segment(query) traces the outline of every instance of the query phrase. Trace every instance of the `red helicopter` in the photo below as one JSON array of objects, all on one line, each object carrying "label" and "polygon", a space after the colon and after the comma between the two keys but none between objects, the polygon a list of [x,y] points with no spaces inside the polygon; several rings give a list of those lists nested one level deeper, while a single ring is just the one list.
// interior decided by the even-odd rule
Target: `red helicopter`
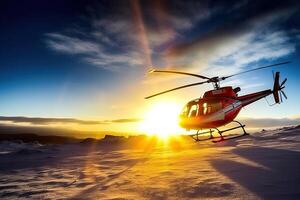
[{"label": "red helicopter", "polygon": [[[207,83],[212,83],[215,89],[205,92],[202,98],[198,98],[188,102],[185,106],[179,117],[180,117],[179,125],[187,130],[197,130],[195,134],[189,135],[196,141],[200,141],[214,139],[213,142],[218,142],[243,136],[248,135],[244,128],[246,126],[235,120],[234,120],[242,108],[269,95],[273,95],[275,102],[274,104],[282,102],[282,94],[287,99],[286,95],[283,91],[287,78],[286,78],[280,83],[279,79],[280,77],[280,72],[273,73],[274,82],[273,89],[269,89],[241,96],[238,96],[238,92],[241,90],[239,86],[233,89],[232,86],[220,87],[220,82],[234,76],[262,69],[290,63],[288,60],[288,62],[284,62],[261,67],[245,71],[227,76],[221,77],[216,76],[211,78],[197,74],[176,71],[160,70],[152,70],[148,73],[168,73],[185,75],[197,77],[206,80],[178,87],[145,97],[147,99],[166,93],[177,90]],[[243,133],[242,135],[236,135],[233,137],[223,136],[223,133],[242,127]],[[231,123],[234,122],[239,126],[223,130],[219,130],[218,127]],[[209,134],[209,138],[199,138],[200,135]],[[213,136],[213,131],[217,131],[219,135],[218,137]],[[201,132],[203,129],[208,131]]]}]

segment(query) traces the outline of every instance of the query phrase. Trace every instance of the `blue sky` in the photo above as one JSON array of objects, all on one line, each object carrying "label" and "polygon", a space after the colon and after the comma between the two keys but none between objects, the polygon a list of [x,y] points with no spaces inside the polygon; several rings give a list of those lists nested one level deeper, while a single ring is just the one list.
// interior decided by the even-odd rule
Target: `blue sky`
[{"label": "blue sky", "polygon": [[300,12],[297,1],[182,1],[47,1],[23,1],[0,1],[0,68],[0,91],[1,97],[0,104],[1,116],[16,116],[54,118],[74,118],[88,120],[109,120],[135,118],[142,118],[144,110],[160,100],[175,99],[183,107],[184,103],[199,96],[212,86],[197,87],[166,95],[160,99],[145,102],[144,96],[182,84],[190,83],[195,80],[185,77],[163,76],[145,77],[146,72],[152,67],[182,70],[210,76],[230,74],[260,66],[288,60],[293,61],[289,65],[242,75],[225,83],[241,87],[244,94],[272,87],[272,70],[280,70],[283,77],[288,77],[286,92],[290,99],[279,106],[268,107],[264,99],[250,106],[241,112],[241,117],[288,118],[299,116],[299,80],[300,70],[299,66]]}]

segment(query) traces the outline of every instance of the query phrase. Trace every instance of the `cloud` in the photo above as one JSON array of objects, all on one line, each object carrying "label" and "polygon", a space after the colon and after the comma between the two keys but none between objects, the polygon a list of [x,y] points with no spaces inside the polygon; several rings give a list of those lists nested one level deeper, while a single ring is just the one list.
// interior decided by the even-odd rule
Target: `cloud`
[{"label": "cloud", "polygon": [[[105,6],[101,4],[89,8],[91,16],[85,26],[72,31],[63,31],[52,33],[47,33],[45,41],[49,48],[60,53],[72,55],[78,55],[84,61],[90,64],[104,69],[116,71],[123,69],[138,68],[147,69],[147,66],[151,64],[151,57],[158,60],[163,58],[159,55],[163,46],[177,39],[183,37],[184,32],[192,29],[197,22],[208,18],[210,11],[207,7],[207,3],[201,3],[197,1],[183,2],[179,1],[175,1],[169,4],[162,1],[148,2],[143,4],[138,1],[131,1],[126,3],[124,2],[117,5],[108,3]],[[107,9],[110,9],[107,14]]]},{"label": "cloud", "polygon": [[132,123],[133,121],[133,123],[141,121],[143,119],[137,118],[131,118],[129,119],[121,119],[111,120],[108,122],[115,123]]},{"label": "cloud", "polygon": [[[91,125],[104,125],[118,123],[137,123],[143,120],[144,119],[138,118],[125,118],[110,120],[83,120],[72,118],[50,118],[30,117],[16,116],[10,117],[4,116],[0,116],[0,122],[10,122],[14,124],[23,123],[28,123],[32,125],[48,125],[60,123],[63,124],[68,124]],[[300,124],[300,119],[297,115],[296,117],[290,118],[241,118],[241,121],[249,127],[255,128],[278,127],[283,126],[296,125]]]},{"label": "cloud", "polygon": [[60,123],[72,124],[89,125],[102,125],[114,123],[133,123],[138,122],[142,119],[134,118],[123,119],[107,120],[103,120],[99,121],[93,120],[83,120],[71,118],[43,118],[35,117],[37,118],[32,117],[28,117],[18,116],[12,117],[0,116],[0,122],[4,122],[21,123],[29,123],[33,125],[46,125]]},{"label": "cloud", "polygon": [[264,2],[260,5],[257,5],[252,8],[248,4],[246,8],[250,11],[239,8],[240,16],[224,22],[214,28],[204,32],[192,38],[178,43],[167,49],[166,54],[173,63],[182,62],[190,62],[190,70],[196,69],[200,72],[207,68],[211,72],[218,71],[219,75],[235,73],[239,71],[250,64],[257,63],[261,61],[272,60],[282,58],[295,52],[296,50],[296,45],[292,40],[289,29],[283,28],[281,25],[291,18],[291,16],[300,8],[292,3],[284,5],[268,6],[267,9],[262,9]]},{"label": "cloud", "polygon": [[84,40],[77,38],[67,36],[57,33],[50,33],[45,35],[49,38],[46,42],[50,48],[51,48],[57,51],[69,54],[98,54],[102,52],[103,51],[101,46],[91,41]]},{"label": "cloud", "polygon": [[225,75],[232,74],[238,72],[245,67],[249,67],[250,63],[253,66],[261,61],[270,61],[282,58],[291,54],[296,51],[296,46],[291,40],[286,32],[282,31],[275,31],[269,30],[262,33],[258,31],[247,34],[238,38],[239,41],[230,45],[231,44],[226,44],[226,49],[219,48],[215,53],[216,58],[212,58],[209,62],[211,67],[209,69],[213,71],[218,71],[220,75]]},{"label": "cloud", "polygon": [[[296,28],[283,26],[300,8],[294,0],[278,1],[272,4],[266,1],[252,2],[246,0],[237,2],[228,1],[212,3],[211,1],[190,1],[186,2],[178,1],[151,1],[147,2],[131,1],[118,4],[108,3],[104,5],[99,4],[89,9],[92,17],[88,18],[84,27],[79,26],[76,31],[67,32],[63,30],[59,32],[46,34],[46,42],[49,48],[61,53],[78,55],[83,61],[95,66],[108,70],[119,71],[137,69],[147,71],[149,65],[180,66],[193,72],[201,72],[209,67],[209,71],[218,71],[222,75],[238,72],[250,64],[254,64],[262,61],[279,59],[294,53],[297,45],[291,39],[290,29]],[[78,30],[81,34],[77,34]]]},{"label": "cloud", "polygon": [[108,37],[104,37],[101,32],[93,33],[93,35],[100,38],[106,45],[100,42],[93,40],[85,38],[80,38],[73,36],[68,36],[63,34],[57,33],[50,33],[46,34],[47,37],[46,42],[49,47],[54,50],[61,53],[73,55],[77,55],[83,60],[91,64],[105,69],[112,70],[116,70],[120,69],[124,65],[132,67],[137,66],[142,64],[141,57],[138,52],[133,50],[129,51],[125,51],[116,53],[109,52],[107,49],[107,44],[114,46],[112,39]]},{"label": "cloud", "polygon": [[286,3],[282,3],[271,5],[265,6],[270,3],[265,2],[253,4],[249,2],[237,11],[241,14],[237,17],[232,13],[227,12],[229,5],[220,5],[216,10],[217,15],[228,13],[227,19],[225,19],[220,22],[213,28],[209,28],[197,35],[185,41],[182,41],[176,44],[170,49],[170,53],[177,55],[184,54],[190,51],[192,51],[196,48],[207,45],[207,43],[214,45],[218,45],[218,43],[222,43],[228,40],[235,41],[232,39],[238,39],[237,36],[243,35],[253,31],[257,31],[260,29],[266,30],[266,29],[270,28],[270,25],[276,25],[281,23],[287,20],[294,13],[299,9],[299,6],[295,6],[295,2],[287,1]]},{"label": "cloud", "polygon": [[91,31],[83,31],[81,34],[77,34],[78,31],[72,31],[57,33],[47,33],[45,42],[50,49],[61,53],[73,55],[77,55],[84,61],[92,65],[108,70],[117,71],[123,68],[131,68],[143,66],[145,62],[142,52],[138,47],[138,43],[136,34],[132,34],[136,31],[133,23],[128,17],[120,18],[109,18],[93,19],[90,20],[89,24]]}]

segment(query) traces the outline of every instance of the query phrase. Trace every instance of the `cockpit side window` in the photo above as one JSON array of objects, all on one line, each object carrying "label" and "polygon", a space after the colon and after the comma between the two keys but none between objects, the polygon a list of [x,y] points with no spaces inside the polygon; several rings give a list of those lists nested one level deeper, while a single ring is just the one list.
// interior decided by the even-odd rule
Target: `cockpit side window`
[{"label": "cockpit side window", "polygon": [[199,112],[199,115],[206,115],[217,111],[221,109],[222,107],[222,106],[221,102],[217,101],[214,101],[210,102],[205,102],[201,104],[200,103],[201,108]]},{"label": "cockpit side window", "polygon": [[221,109],[222,109],[222,103],[219,101],[213,101],[215,102],[211,102],[210,107],[211,107],[211,111],[209,112],[215,112]]},{"label": "cockpit side window", "polygon": [[203,108],[203,115],[209,114],[208,113],[208,104],[206,102],[202,104],[204,105],[202,106]]},{"label": "cockpit side window", "polygon": [[191,106],[188,117],[190,118],[195,117],[198,115],[198,104],[195,104]]},{"label": "cockpit side window", "polygon": [[181,117],[187,117],[188,115],[190,106],[188,105],[186,105],[183,109],[181,113]]}]

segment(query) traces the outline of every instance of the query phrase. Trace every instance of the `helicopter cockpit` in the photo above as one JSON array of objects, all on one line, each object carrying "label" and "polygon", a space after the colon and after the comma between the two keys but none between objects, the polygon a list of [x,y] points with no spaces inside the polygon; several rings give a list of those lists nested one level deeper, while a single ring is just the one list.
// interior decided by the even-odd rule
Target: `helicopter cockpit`
[{"label": "helicopter cockpit", "polygon": [[203,116],[208,115],[222,109],[222,105],[221,101],[217,100],[210,100],[198,99],[188,103],[183,109],[180,115],[181,118],[191,118]]}]

